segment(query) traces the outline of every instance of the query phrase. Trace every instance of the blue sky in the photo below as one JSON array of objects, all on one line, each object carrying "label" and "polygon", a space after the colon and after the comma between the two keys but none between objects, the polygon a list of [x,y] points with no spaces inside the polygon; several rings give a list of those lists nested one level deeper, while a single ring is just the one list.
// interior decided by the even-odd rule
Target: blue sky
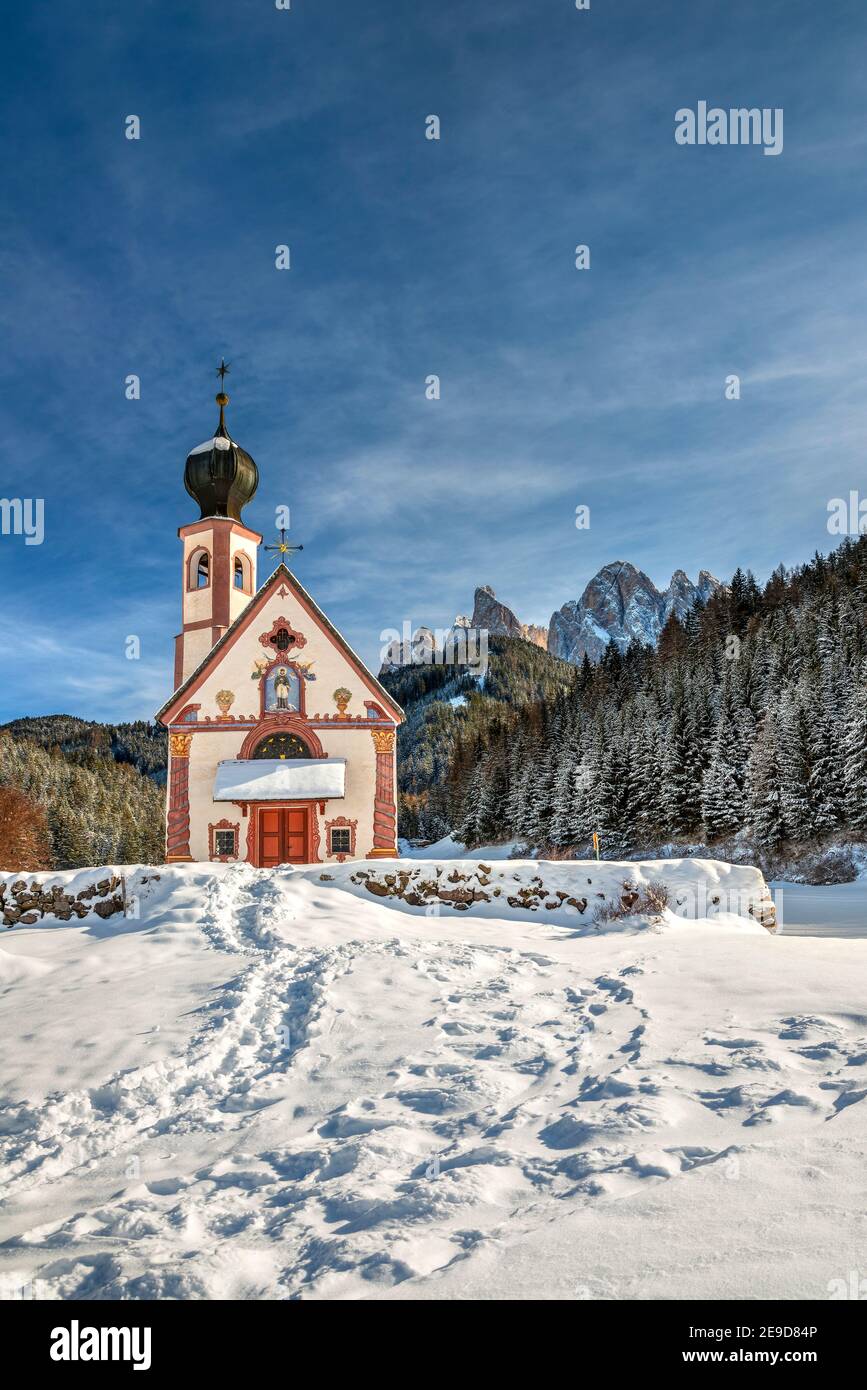
[{"label": "blue sky", "polygon": [[[19,7],[3,18],[2,357],[3,496],[44,497],[46,534],[41,547],[0,535],[0,718],[63,711],[106,720],[149,716],[168,695],[180,603],[178,526],[197,517],[181,481],[186,452],[213,432],[219,357],[231,361],[229,428],[258,461],[262,483],[244,519],[270,532],[277,503],[292,506],[297,575],[363,656],[375,665],[384,627],[448,624],[485,582],[526,621],[546,622],[605,562],[628,558],[663,586],[676,566],[728,578],[738,563],[763,576],[835,544],[826,529],[828,498],[866,487],[867,289],[864,270],[867,97],[862,74],[867,12],[862,0],[668,0],[594,0],[588,13],[566,0],[295,0],[287,13],[262,0]],[[784,152],[774,159],[755,147],[678,147],[674,111],[699,102],[784,109]],[[591,245],[591,270],[574,269],[576,244]],[[275,246],[291,246],[292,270],[275,270]],[[724,400],[725,376],[741,376],[741,400]],[[126,635],[141,637],[141,661],[124,658]],[[442,399],[425,400],[425,377],[440,375]],[[576,505],[591,506],[590,530],[574,529]],[[142,380],[141,400],[124,399],[128,373]],[[124,138],[127,115],[141,117],[141,140]],[[425,118],[438,114],[441,141],[425,140]]]}]

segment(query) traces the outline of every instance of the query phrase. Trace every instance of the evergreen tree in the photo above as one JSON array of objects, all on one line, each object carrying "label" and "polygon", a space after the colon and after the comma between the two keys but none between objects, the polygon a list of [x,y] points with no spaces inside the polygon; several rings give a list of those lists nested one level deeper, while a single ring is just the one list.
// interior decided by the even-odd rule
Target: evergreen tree
[{"label": "evergreen tree", "polygon": [[768,710],[760,728],[751,759],[752,812],[753,828],[759,844],[767,850],[776,851],[784,840],[785,832],[780,785],[780,771],[778,757],[776,716],[774,711]]},{"label": "evergreen tree", "polygon": [[470,849],[479,843],[479,814],[482,776],[481,765],[477,763],[471,775],[465,791],[460,819],[456,828],[457,839]]},{"label": "evergreen tree", "polygon": [[678,687],[674,691],[662,756],[662,771],[663,781],[662,798],[668,827],[671,833],[678,836],[692,833],[699,825],[701,797],[701,770],[683,688],[678,680]]},{"label": "evergreen tree", "polygon": [[857,831],[867,831],[867,662],[854,684],[847,703],[844,736],[844,764],[846,795],[846,823]]},{"label": "evergreen tree", "polygon": [[707,834],[710,839],[733,835],[742,827],[745,815],[743,776],[739,771],[736,749],[736,739],[729,708],[724,708],[720,715],[711,761],[704,775],[702,790],[702,815]]},{"label": "evergreen tree", "polygon": [[842,742],[835,693],[826,661],[820,682],[812,684],[808,695],[810,720],[809,741],[810,770],[808,791],[811,810],[811,830],[815,835],[832,831],[839,823],[843,813],[844,775]]},{"label": "evergreen tree", "polygon": [[811,773],[810,748],[810,727],[799,689],[787,691],[782,701],[778,727],[778,758],[782,813],[787,838],[797,841],[809,837],[812,815],[808,791]]}]

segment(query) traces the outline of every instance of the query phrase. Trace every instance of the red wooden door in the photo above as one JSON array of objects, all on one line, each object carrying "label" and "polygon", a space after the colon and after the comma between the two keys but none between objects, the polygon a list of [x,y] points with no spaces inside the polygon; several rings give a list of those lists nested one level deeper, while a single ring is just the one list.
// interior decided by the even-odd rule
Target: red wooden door
[{"label": "red wooden door", "polygon": [[281,862],[281,811],[277,809],[262,809],[259,814],[259,866],[264,867],[273,867]]},{"label": "red wooden door", "polygon": [[290,808],[283,812],[284,820],[284,862],[295,863],[304,863],[307,859],[307,838],[306,834],[308,814],[306,809]]},{"label": "red wooden door", "polygon": [[262,808],[259,813],[259,866],[272,867],[281,863],[307,863],[307,834],[308,812],[306,808],[291,808]]}]

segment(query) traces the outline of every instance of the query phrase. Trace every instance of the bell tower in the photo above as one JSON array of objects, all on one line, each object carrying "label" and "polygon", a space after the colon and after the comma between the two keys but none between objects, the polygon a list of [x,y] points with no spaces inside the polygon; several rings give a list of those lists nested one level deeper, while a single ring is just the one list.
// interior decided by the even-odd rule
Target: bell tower
[{"label": "bell tower", "polygon": [[256,592],[257,548],[263,537],[242,524],[241,511],[256,493],[259,479],[257,466],[251,456],[230,437],[224,420],[229,398],[222,388],[228,365],[220,362],[221,389],[215,398],[220,410],[218,427],[213,437],[193,449],[186,460],[184,479],[187,492],[200,505],[200,519],[178,529],[183,548],[182,575],[182,629],[175,639],[174,685],[176,689],[191,675]]}]

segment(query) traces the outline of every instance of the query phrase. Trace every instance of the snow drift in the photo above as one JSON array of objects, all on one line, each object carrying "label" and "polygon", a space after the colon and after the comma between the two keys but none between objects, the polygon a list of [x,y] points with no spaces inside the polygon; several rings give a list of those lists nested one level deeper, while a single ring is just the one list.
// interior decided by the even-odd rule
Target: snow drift
[{"label": "snow drift", "polygon": [[[0,935],[0,982],[8,1046],[0,1054],[0,1287],[11,1298],[675,1298],[824,1297],[831,1282],[858,1267],[867,1055],[863,1008],[867,957],[863,942],[772,937],[747,915],[680,920],[668,907],[661,925],[590,923],[558,893],[621,895],[624,868],[640,892],[665,873],[673,897],[695,883],[695,865],[487,863],[461,865],[503,891],[459,909],[373,893],[357,875],[417,873],[448,881],[456,865],[405,861],[266,870],[215,864],[124,871],[132,915],[19,925]],[[761,892],[759,877],[706,861],[700,872],[708,897],[728,887]],[[541,880],[537,906],[508,904]]]}]

